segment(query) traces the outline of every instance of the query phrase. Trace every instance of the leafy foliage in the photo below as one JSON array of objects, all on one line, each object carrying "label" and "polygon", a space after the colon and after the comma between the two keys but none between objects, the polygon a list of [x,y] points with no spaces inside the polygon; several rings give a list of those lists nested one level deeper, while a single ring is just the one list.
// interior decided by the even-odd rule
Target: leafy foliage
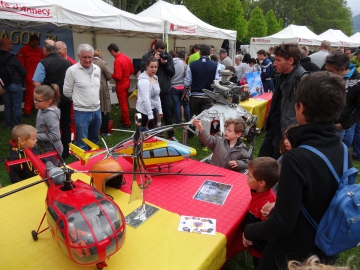
[{"label": "leafy foliage", "polygon": [[266,13],[265,18],[265,20],[267,24],[267,36],[274,34],[282,30],[282,28],[279,24],[279,23],[276,18],[273,10],[271,9]]},{"label": "leafy foliage", "polygon": [[247,37],[249,41],[251,37],[262,37],[267,35],[267,29],[268,29],[266,21],[263,15],[263,12],[261,8],[257,6],[251,13],[250,18],[248,22],[248,32]]},{"label": "leafy foliage", "polygon": [[304,25],[316,33],[319,34],[331,28],[334,29],[341,29],[346,35],[351,35],[352,31],[352,25],[351,10],[347,6],[347,2],[344,0],[305,0],[301,1],[293,0],[259,0],[256,4],[266,12],[272,9],[274,12],[276,18],[283,18],[285,27],[292,23],[298,25]]},{"label": "leafy foliage", "polygon": [[184,0],[184,5],[196,16],[200,19],[214,26],[225,29],[231,29],[237,31],[237,38],[240,42],[246,35],[247,23],[244,17],[244,11],[242,2],[238,0],[221,0],[223,1],[203,0],[199,1],[193,0]]}]

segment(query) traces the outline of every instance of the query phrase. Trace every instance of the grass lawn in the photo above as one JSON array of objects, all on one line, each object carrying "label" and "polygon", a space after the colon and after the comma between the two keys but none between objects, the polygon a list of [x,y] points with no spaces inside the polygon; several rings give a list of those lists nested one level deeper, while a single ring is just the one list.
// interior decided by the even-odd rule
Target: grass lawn
[{"label": "grass lawn", "polygon": [[[244,254],[240,253],[231,259],[224,265],[223,270],[238,270],[253,269],[252,259],[250,255],[247,256],[248,258],[246,265],[244,259]],[[0,157],[7,158],[9,154],[9,150],[10,130],[5,129],[4,117],[4,113],[0,112],[1,125],[0,132]],[[354,256],[351,262],[351,265],[360,266],[360,248],[355,248],[340,254],[338,262],[338,265],[345,265],[349,257]],[[210,152],[201,151],[199,138],[195,137],[188,140],[188,145],[197,149],[197,155],[194,159],[200,160],[210,154]],[[108,146],[112,146],[131,135],[130,133],[120,132],[114,132],[112,136],[104,138]],[[5,186],[11,184],[4,163],[0,163],[0,185]],[[114,128],[120,128],[120,111],[118,106],[113,106],[110,118],[114,120]],[[256,138],[254,152],[254,157],[256,157],[264,135],[263,131]],[[23,119],[23,123],[35,126],[36,112],[33,112],[31,119]],[[182,129],[176,129],[175,134],[176,138],[182,143]],[[354,161],[354,166],[360,171],[360,161]],[[69,157],[66,161],[67,164],[75,161],[75,157]],[[135,113],[134,109],[131,109],[131,117]],[[360,183],[360,176],[358,176],[357,183]],[[99,146],[103,147],[103,143],[101,141]]]}]

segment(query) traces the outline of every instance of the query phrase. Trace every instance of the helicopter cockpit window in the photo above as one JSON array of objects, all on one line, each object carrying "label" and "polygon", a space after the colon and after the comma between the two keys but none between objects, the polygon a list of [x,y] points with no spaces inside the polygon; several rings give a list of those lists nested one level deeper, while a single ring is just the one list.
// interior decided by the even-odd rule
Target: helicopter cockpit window
[{"label": "helicopter cockpit window", "polygon": [[72,207],[65,204],[61,203],[57,201],[54,202],[54,203],[61,212],[65,215],[66,215],[70,212],[74,210],[75,208]]},{"label": "helicopter cockpit window", "polygon": [[76,262],[83,263],[88,263],[96,261],[98,257],[96,246],[93,236],[89,227],[84,218],[79,211],[72,212],[67,218],[68,236],[68,240],[71,253],[73,258]]},{"label": "helicopter cockpit window", "polygon": [[180,156],[180,154],[175,148],[171,147],[167,147],[169,157],[170,156]]},{"label": "helicopter cockpit window", "polygon": [[144,151],[143,154],[143,158],[150,158],[150,152],[152,151]]},{"label": "helicopter cockpit window", "polygon": [[103,207],[105,211],[108,215],[110,219],[114,226],[115,231],[119,229],[122,224],[121,223],[122,221],[120,213],[118,211],[112,203],[106,200],[104,200],[100,202],[101,206]]},{"label": "helicopter cockpit window", "polygon": [[113,233],[111,229],[111,227],[106,217],[103,212],[100,208],[96,203],[93,203],[82,208],[82,210],[86,217],[89,221],[94,231],[97,241],[100,241],[106,238]]},{"label": "helicopter cockpit window", "polygon": [[159,149],[154,149],[153,152],[155,158],[158,157],[166,157],[168,155],[167,152],[166,148],[161,148]]},{"label": "helicopter cockpit window", "polygon": [[94,188],[93,191],[96,199],[98,200],[106,198],[106,196],[99,192]]}]

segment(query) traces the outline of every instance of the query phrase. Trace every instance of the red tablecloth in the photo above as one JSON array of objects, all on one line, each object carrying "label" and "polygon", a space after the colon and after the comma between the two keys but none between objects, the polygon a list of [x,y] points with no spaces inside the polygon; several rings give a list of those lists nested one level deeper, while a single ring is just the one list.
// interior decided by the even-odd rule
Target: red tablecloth
[{"label": "red tablecloth", "polygon": [[[177,172],[181,170],[182,173],[209,174],[221,174],[225,177],[194,176],[158,176],[152,177],[152,182],[149,188],[145,190],[145,200],[155,205],[180,215],[184,215],[213,218],[217,219],[217,225],[216,230],[227,237],[227,259],[244,249],[241,239],[242,229],[242,221],[246,214],[251,198],[245,175],[229,170],[221,168],[194,160],[189,159],[171,165],[170,172]],[[193,199],[193,197],[205,180],[211,180],[232,185],[232,188],[223,206]],[[103,157],[97,157],[89,160],[88,164],[84,166],[77,162],[70,164],[71,167],[77,170],[86,170],[91,168],[93,164],[100,160]],[[132,175],[125,175],[126,185],[121,188],[122,192],[131,193]],[[132,171],[132,165],[119,156],[118,160],[125,171]],[[163,168],[161,172],[167,172],[168,170]]]}]

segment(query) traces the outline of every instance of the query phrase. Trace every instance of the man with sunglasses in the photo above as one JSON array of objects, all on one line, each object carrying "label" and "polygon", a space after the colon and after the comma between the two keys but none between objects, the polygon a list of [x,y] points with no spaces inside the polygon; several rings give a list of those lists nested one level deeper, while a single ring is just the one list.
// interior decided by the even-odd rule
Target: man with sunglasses
[{"label": "man with sunglasses", "polygon": [[266,133],[258,155],[259,157],[266,156],[272,157],[278,159],[280,156],[279,146],[283,131],[289,126],[297,123],[295,111],[295,90],[297,83],[302,77],[305,71],[299,64],[301,52],[299,46],[294,43],[283,43],[283,44],[274,48],[275,59],[274,64],[278,74],[275,78],[275,91],[271,102],[271,106],[266,121],[266,125],[265,129]]}]

